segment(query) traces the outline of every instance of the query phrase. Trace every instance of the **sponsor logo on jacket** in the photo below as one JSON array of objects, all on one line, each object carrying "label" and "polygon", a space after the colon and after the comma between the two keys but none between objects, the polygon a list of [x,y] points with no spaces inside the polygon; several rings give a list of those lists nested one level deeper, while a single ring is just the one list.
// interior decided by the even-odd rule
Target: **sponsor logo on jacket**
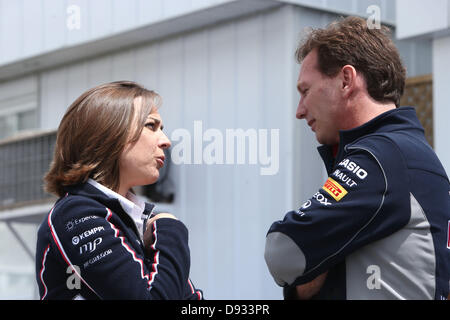
[{"label": "sponsor logo on jacket", "polygon": [[333,173],[332,175],[337,178],[342,182],[351,187],[357,186],[357,183],[344,173],[342,172],[338,169],[336,169]]},{"label": "sponsor logo on jacket", "polygon": [[87,252],[91,253],[95,251],[98,245],[102,243],[102,237],[99,237],[94,240],[80,246],[80,255],[81,255],[86,252]]},{"label": "sponsor logo on jacket", "polygon": [[350,159],[345,159],[339,163],[339,166],[343,166],[344,167],[348,170],[355,174],[359,179],[364,180],[368,175],[367,171],[362,168],[354,162],[349,160]]},{"label": "sponsor logo on jacket", "polygon": [[99,226],[86,231],[78,235],[73,237],[72,240],[73,245],[78,245],[81,239],[82,240],[91,236],[92,235],[96,234],[96,233],[104,230],[104,228],[103,226]]},{"label": "sponsor logo on jacket", "polygon": [[348,193],[346,189],[344,188],[337,182],[333,179],[329,177],[322,188],[324,190],[329,194],[337,201],[339,201]]},{"label": "sponsor logo on jacket", "polygon": [[99,254],[83,263],[83,265],[85,269],[90,266],[101,260],[105,257],[111,254],[112,253],[112,249],[109,249]]},{"label": "sponsor logo on jacket", "polygon": [[97,216],[88,216],[78,219],[73,219],[67,222],[66,221],[65,227],[66,231],[70,231],[76,226],[92,219],[96,219],[100,217]]}]

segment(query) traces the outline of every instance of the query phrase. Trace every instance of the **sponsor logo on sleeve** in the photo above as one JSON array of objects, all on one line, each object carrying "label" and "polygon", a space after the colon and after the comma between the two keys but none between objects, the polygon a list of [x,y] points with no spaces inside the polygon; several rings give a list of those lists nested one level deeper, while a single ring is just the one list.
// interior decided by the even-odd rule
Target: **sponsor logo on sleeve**
[{"label": "sponsor logo on sleeve", "polygon": [[300,210],[304,210],[310,207],[311,205],[311,200],[307,200],[302,206],[300,209]]},{"label": "sponsor logo on sleeve", "polygon": [[368,175],[367,171],[362,168],[354,162],[349,160],[350,159],[345,159],[339,163],[339,166],[343,166],[344,167],[348,170],[356,175],[359,179],[364,180]]},{"label": "sponsor logo on sleeve", "polygon": [[326,206],[330,206],[331,204],[325,196],[319,192],[318,192],[312,197],[316,200],[322,205]]},{"label": "sponsor logo on sleeve", "polygon": [[336,169],[333,173],[332,175],[338,179],[339,179],[339,181],[346,184],[347,186],[352,187],[357,186],[357,183],[344,173],[338,169]]},{"label": "sponsor logo on sleeve", "polygon": [[324,190],[329,194],[337,201],[339,201],[348,193],[346,189],[344,188],[337,182],[333,179],[329,177],[322,188]]}]

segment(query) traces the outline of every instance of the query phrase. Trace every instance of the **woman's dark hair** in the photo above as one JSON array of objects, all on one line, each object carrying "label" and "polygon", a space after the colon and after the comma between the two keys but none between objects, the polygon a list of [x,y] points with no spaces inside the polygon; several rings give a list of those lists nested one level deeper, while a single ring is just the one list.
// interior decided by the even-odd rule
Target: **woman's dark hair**
[{"label": "woman's dark hair", "polygon": [[[53,160],[47,173],[44,178],[46,191],[61,196],[65,195],[64,187],[84,182],[91,178],[117,192],[119,185],[119,158],[127,143],[137,141],[145,124],[146,119],[153,109],[159,107],[162,98],[156,93],[146,89],[138,84],[130,81],[119,81],[100,85],[88,90],[73,102],[66,112],[58,128]],[[140,97],[143,105],[136,107],[135,102]],[[130,132],[130,128],[134,128],[133,123],[138,123],[136,132]]]}]

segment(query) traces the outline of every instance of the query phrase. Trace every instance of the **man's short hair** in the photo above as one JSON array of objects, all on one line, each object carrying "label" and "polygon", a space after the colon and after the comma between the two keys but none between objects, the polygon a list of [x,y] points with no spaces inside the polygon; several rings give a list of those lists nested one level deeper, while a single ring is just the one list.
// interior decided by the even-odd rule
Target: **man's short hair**
[{"label": "man's short hair", "polygon": [[[129,81],[118,81],[101,85],[88,90],[73,102],[66,112],[59,125],[53,159],[48,172],[44,178],[46,191],[61,197],[65,194],[64,187],[85,182],[91,178],[117,192],[120,182],[119,167],[119,158],[126,145],[138,140],[148,116],[154,108],[158,108],[162,100],[157,93],[148,90],[136,83]],[[136,106],[135,102],[138,97],[142,98],[141,106]]]},{"label": "man's short hair", "polygon": [[400,107],[400,99],[404,92],[406,72],[397,49],[390,37],[390,29],[384,26],[378,29],[372,29],[367,26],[366,20],[356,17],[348,17],[334,22],[323,29],[312,29],[300,43],[296,51],[296,58],[299,63],[313,50],[317,48],[318,58],[318,68],[321,73],[332,78],[337,74],[344,65],[351,65],[364,76],[369,95],[378,102],[394,102],[396,106]]}]

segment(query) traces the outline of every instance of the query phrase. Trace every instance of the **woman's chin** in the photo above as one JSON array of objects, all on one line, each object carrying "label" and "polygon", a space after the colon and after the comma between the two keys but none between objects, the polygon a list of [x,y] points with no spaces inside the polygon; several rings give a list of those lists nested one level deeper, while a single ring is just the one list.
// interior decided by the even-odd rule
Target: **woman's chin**
[{"label": "woman's chin", "polygon": [[159,170],[155,170],[157,171],[151,175],[153,176],[148,179],[148,183],[146,183],[146,185],[153,184],[157,182],[159,178]]}]

